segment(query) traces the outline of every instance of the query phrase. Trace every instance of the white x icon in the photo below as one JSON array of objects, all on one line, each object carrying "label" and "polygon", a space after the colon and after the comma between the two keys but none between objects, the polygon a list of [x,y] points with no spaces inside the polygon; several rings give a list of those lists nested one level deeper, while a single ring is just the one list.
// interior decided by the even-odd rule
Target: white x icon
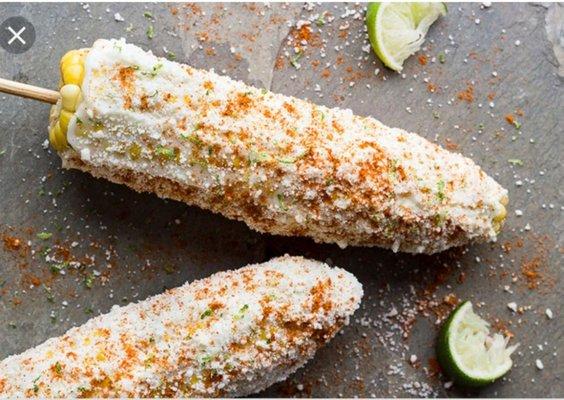
[{"label": "white x icon", "polygon": [[22,39],[20,35],[24,32],[26,28],[25,26],[20,29],[17,33],[13,30],[11,26],[8,26],[7,28],[13,35],[13,37],[8,41],[8,45],[10,45],[17,39],[24,45],[27,43]]}]

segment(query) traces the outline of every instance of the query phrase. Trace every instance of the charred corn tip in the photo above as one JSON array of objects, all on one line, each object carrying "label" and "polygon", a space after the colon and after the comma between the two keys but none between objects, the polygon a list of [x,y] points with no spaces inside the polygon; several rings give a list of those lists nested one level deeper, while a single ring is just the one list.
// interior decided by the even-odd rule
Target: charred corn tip
[{"label": "charred corn tip", "polygon": [[87,51],[85,50],[73,50],[68,52],[62,57],[60,62],[61,80],[59,84],[61,97],[61,107],[60,114],[54,118],[54,122],[49,132],[49,139],[52,146],[58,151],[65,150],[68,146],[66,135],[71,121],[78,106],[82,99],[81,86],[85,74],[84,61]]}]

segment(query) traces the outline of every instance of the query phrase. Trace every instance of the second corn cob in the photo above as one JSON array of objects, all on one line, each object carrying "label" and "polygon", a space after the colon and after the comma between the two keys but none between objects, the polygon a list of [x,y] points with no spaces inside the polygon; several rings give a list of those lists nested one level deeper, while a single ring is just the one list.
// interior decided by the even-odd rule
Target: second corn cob
[{"label": "second corn cob", "polygon": [[285,378],[308,361],[319,347],[332,338],[358,307],[362,296],[362,286],[349,272],[314,261],[285,256],[257,265],[248,266],[239,270],[223,272],[125,307],[115,307],[109,312],[21,354],[0,361],[0,397],[181,397],[244,396],[264,389],[270,385]]}]

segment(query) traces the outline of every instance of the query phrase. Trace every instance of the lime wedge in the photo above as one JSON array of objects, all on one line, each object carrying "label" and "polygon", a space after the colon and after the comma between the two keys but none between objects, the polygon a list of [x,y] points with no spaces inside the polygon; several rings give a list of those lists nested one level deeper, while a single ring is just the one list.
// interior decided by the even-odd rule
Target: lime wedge
[{"label": "lime wedge", "polygon": [[512,361],[510,357],[518,345],[507,346],[509,339],[497,333],[490,335],[489,324],[484,320],[474,313],[471,301],[466,301],[457,307],[451,314],[443,326],[438,340],[437,351],[438,359],[445,373],[457,383],[464,386],[478,387],[492,383],[508,372],[512,366]]},{"label": "lime wedge", "polygon": [[369,3],[366,20],[370,42],[377,55],[384,64],[391,69],[400,72],[403,67],[403,62],[411,55],[418,51],[424,41],[429,28],[441,15],[446,15],[448,9],[444,3],[436,3],[427,2],[423,3]]}]

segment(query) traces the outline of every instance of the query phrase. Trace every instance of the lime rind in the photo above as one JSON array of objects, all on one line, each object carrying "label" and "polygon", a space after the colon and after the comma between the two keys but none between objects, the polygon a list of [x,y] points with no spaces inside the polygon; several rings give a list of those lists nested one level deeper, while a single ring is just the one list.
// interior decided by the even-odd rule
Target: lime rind
[{"label": "lime rind", "polygon": [[376,54],[385,65],[391,69],[400,72],[403,68],[403,62],[411,55],[418,51],[423,43],[429,28],[439,16],[446,15],[447,10],[445,3],[369,3],[366,20],[370,42]]},{"label": "lime rind", "polygon": [[497,333],[490,335],[489,324],[473,312],[472,302],[467,301],[458,306],[451,314],[441,330],[437,346],[438,359],[445,373],[457,383],[464,386],[479,387],[492,383],[507,373],[512,366],[511,355],[519,345],[508,346],[509,339]]}]

